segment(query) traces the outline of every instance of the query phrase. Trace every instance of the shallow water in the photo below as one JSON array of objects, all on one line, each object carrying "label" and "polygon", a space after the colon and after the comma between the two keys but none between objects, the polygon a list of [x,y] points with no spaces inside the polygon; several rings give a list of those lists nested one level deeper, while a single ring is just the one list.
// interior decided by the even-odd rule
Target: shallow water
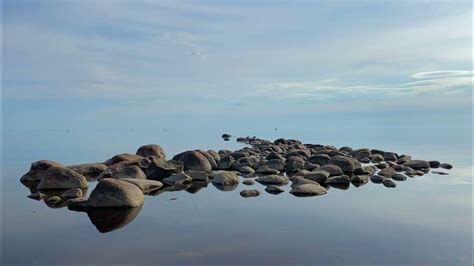
[{"label": "shallow water", "polygon": [[[371,133],[371,138],[364,139],[318,131],[299,133],[291,130],[267,131],[263,129],[247,133],[242,128],[231,131],[244,136],[254,134],[259,137],[272,140],[278,137],[295,138],[311,143],[377,148],[410,154],[415,158],[450,162],[456,167],[445,176],[430,174],[397,183],[397,188],[390,189],[378,184],[369,183],[360,187],[351,186],[348,190],[330,189],[327,195],[300,199],[288,193],[289,185],[283,187],[285,193],[275,195],[267,194],[259,183],[249,187],[240,183],[234,190],[225,192],[219,190],[211,184],[195,193],[185,191],[167,192],[154,196],[146,196],[143,207],[129,212],[108,214],[92,214],[70,211],[66,208],[52,209],[41,202],[26,198],[30,191],[18,181],[20,176],[28,171],[31,162],[41,159],[55,160],[67,165],[106,160],[116,153],[133,152],[142,144],[155,143],[161,144],[169,156],[188,149],[235,149],[243,146],[234,141],[224,142],[219,137],[224,131],[215,129],[182,128],[162,130],[129,129],[91,130],[13,130],[4,132],[2,195],[2,265],[279,265],[470,265],[472,258],[472,175],[470,146],[460,150],[460,145],[440,145],[435,133],[425,139],[407,140],[397,132],[398,138],[383,138],[381,133]],[[238,193],[245,188],[255,188],[263,192],[258,198],[242,198]],[[91,182],[89,194],[95,184]]]}]

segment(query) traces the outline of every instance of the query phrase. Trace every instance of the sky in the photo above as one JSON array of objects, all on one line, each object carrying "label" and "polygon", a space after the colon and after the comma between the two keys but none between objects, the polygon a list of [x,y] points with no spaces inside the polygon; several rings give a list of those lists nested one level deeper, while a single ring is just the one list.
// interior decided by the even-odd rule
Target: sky
[{"label": "sky", "polygon": [[366,117],[366,121],[376,123],[388,115],[403,117],[419,116],[421,121],[433,122],[448,121],[467,126],[472,117],[472,1],[134,1],[46,1],[4,0],[2,7],[2,37],[3,127],[7,129],[161,127],[169,127],[187,123],[198,125],[227,124],[255,125],[265,121],[277,121],[283,118],[298,121],[347,121],[354,117]]}]

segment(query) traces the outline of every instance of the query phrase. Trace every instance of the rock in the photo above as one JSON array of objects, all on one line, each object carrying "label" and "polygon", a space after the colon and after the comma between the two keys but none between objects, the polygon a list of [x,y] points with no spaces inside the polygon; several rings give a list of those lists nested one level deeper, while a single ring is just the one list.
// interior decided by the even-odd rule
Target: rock
[{"label": "rock", "polygon": [[279,160],[283,160],[284,162],[285,158],[278,153],[274,151],[273,151],[269,153],[266,157],[267,160],[277,159]]},{"label": "rock", "polygon": [[261,176],[256,178],[255,181],[265,185],[283,185],[288,183],[289,181],[288,177],[280,175],[268,175],[264,176]]},{"label": "rock", "polygon": [[178,161],[171,160],[165,161],[167,160],[158,159],[154,158],[156,159],[152,159],[150,164],[146,172],[147,179],[151,179],[160,181],[167,177],[168,177],[174,174],[178,174],[182,172],[184,169],[183,163]]},{"label": "rock", "polygon": [[447,163],[444,163],[440,164],[440,167],[444,169],[448,169],[448,170],[453,168],[453,166],[451,164]]},{"label": "rock", "polygon": [[384,161],[384,157],[380,154],[374,154],[369,157],[371,161],[371,162],[375,163],[378,163]]},{"label": "rock", "polygon": [[229,134],[224,134],[220,137],[225,138],[230,138],[233,136]]},{"label": "rock", "polygon": [[363,158],[359,158],[358,160],[361,164],[362,163],[366,164],[371,162],[371,160],[367,157],[361,157]]},{"label": "rock", "polygon": [[208,173],[204,171],[202,171],[186,170],[185,173],[192,178],[193,181],[202,181],[209,182]]},{"label": "rock", "polygon": [[330,173],[324,170],[320,170],[318,169],[304,175],[305,178],[309,180],[311,180],[317,182],[321,184],[324,184],[329,176],[330,176]]},{"label": "rock", "polygon": [[124,154],[119,154],[114,156],[106,161],[104,164],[108,166],[114,165],[114,164],[126,161],[132,161],[136,160],[143,159],[143,157],[138,155],[123,153]]},{"label": "rock", "polygon": [[80,211],[86,211],[88,207],[87,202],[89,201],[85,198],[81,197],[82,198],[74,198],[67,201],[68,205],[67,205],[69,210]]},{"label": "rock", "polygon": [[37,187],[38,190],[55,190],[75,188],[87,188],[88,184],[86,178],[82,175],[74,171],[64,167],[60,166],[52,166],[45,172],[44,176],[39,183]]},{"label": "rock", "polygon": [[317,170],[322,170],[330,173],[330,176],[335,176],[342,175],[343,173],[342,169],[338,166],[330,164],[326,165],[325,165],[318,168]]},{"label": "rock", "polygon": [[135,185],[128,182],[117,179],[109,178],[105,178],[100,181],[92,192],[88,200],[88,206],[100,208],[105,207],[134,207],[142,205],[144,201],[144,196],[141,190]]},{"label": "rock", "polygon": [[202,154],[200,152],[196,151],[187,151],[182,153],[181,153],[173,157],[173,160],[183,162],[184,168],[186,170],[206,171],[210,171],[212,170],[212,166],[208,159]]},{"label": "rock", "polygon": [[337,155],[337,156],[332,157],[330,161],[329,160],[329,164],[335,165],[340,167],[343,172],[349,173],[353,173],[355,169],[360,168],[362,168],[361,167],[360,163],[352,158],[348,157],[342,156]]},{"label": "rock", "polygon": [[79,188],[73,188],[64,192],[61,196],[63,198],[70,199],[75,198],[79,198],[83,197],[83,190]]},{"label": "rock", "polygon": [[396,162],[398,158],[398,155],[396,153],[390,152],[385,152],[383,155],[384,160],[387,161],[391,161]]},{"label": "rock", "polygon": [[172,175],[163,179],[162,182],[170,186],[180,184],[187,184],[191,183],[192,179],[190,176],[184,173],[180,173],[178,174]]},{"label": "rock", "polygon": [[35,200],[39,200],[44,199],[47,195],[43,193],[36,191],[38,192],[35,192],[27,196],[27,197]]},{"label": "rock", "polygon": [[135,165],[130,165],[122,167],[117,167],[109,168],[104,171],[99,175],[97,179],[100,180],[104,178],[127,178],[142,179],[146,179],[147,177],[146,175],[141,168]]},{"label": "rock", "polygon": [[31,164],[30,170],[24,175],[20,178],[21,183],[22,182],[36,182],[41,181],[45,174],[48,169],[53,166],[57,167],[61,167],[63,166],[59,163],[54,161],[48,160],[41,160]]},{"label": "rock", "polygon": [[242,183],[245,185],[250,185],[248,186],[253,185],[255,184],[255,181],[252,179],[245,179]]},{"label": "rock", "polygon": [[351,183],[366,183],[368,182],[370,178],[369,175],[355,175],[351,177],[350,180]]},{"label": "rock", "polygon": [[365,157],[370,157],[372,154],[370,150],[366,148],[361,148],[363,149],[358,149],[353,151],[351,154],[356,159],[362,158]]},{"label": "rock", "polygon": [[230,155],[236,160],[238,160],[242,158],[250,156],[248,155],[250,154],[243,152],[232,152]]},{"label": "rock", "polygon": [[449,173],[438,171],[433,171],[430,173],[441,175],[449,175]]},{"label": "rock", "polygon": [[254,190],[244,190],[240,192],[240,195],[245,198],[254,197],[256,197],[260,195],[260,192],[258,190],[252,189]]},{"label": "rock", "polygon": [[201,150],[194,150],[200,153],[202,155],[207,159],[211,166],[212,171],[213,170],[217,170],[218,168],[217,162],[215,161],[214,157],[209,154],[205,151]]},{"label": "rock", "polygon": [[265,191],[270,194],[279,194],[285,191],[278,186],[274,185],[270,185],[265,188]]},{"label": "rock", "polygon": [[435,161],[431,160],[433,161],[428,161],[428,162],[430,166],[430,168],[437,168],[439,167],[441,163],[439,161]]},{"label": "rock", "polygon": [[58,196],[53,196],[48,198],[44,201],[49,205],[54,205],[62,201],[62,199]]},{"label": "rock", "polygon": [[163,185],[160,181],[144,179],[128,178],[120,178],[119,180],[125,181],[135,185],[142,190],[143,193],[146,193],[151,191],[156,190],[162,187]]},{"label": "rock", "polygon": [[384,179],[383,182],[382,182],[385,187],[392,188],[396,187],[396,185],[395,181],[394,181],[391,179]]},{"label": "rock", "polygon": [[107,169],[106,165],[102,163],[89,163],[91,164],[87,164],[71,165],[66,167],[84,176],[89,180],[95,180],[103,171]]},{"label": "rock", "polygon": [[401,165],[394,165],[390,167],[393,168],[396,172],[400,172],[403,171],[404,167]]},{"label": "rock", "polygon": [[303,158],[298,156],[290,156],[292,157],[288,157],[286,161],[286,171],[292,173],[292,172],[296,172],[299,170],[303,170],[305,162]]},{"label": "rock", "polygon": [[341,176],[336,176],[330,177],[326,180],[326,184],[348,184],[350,183],[350,179],[349,176],[345,175],[339,175]]},{"label": "rock", "polygon": [[391,178],[396,174],[398,173],[393,169],[394,168],[388,167],[386,168],[385,168],[381,170],[377,173],[379,175],[387,178]]},{"label": "rock", "polygon": [[260,159],[255,156],[250,156],[248,157],[244,157],[239,159],[238,162],[241,166],[248,166],[252,168],[257,168],[260,164]]},{"label": "rock", "polygon": [[313,196],[323,195],[327,193],[327,191],[325,188],[318,184],[302,184],[294,187],[290,190],[290,193],[296,196],[306,197]]},{"label": "rock", "polygon": [[266,165],[261,165],[256,171],[257,173],[267,175],[278,174],[280,171],[277,170],[269,167]]},{"label": "rock", "polygon": [[144,145],[138,148],[136,155],[138,155],[144,157],[150,157],[148,156],[154,157],[160,159],[164,159],[165,157],[165,153],[161,146],[156,144],[147,144],[149,145]]},{"label": "rock", "polygon": [[400,181],[404,181],[408,178],[404,175],[402,174],[396,174],[391,177],[393,180]]},{"label": "rock", "polygon": [[305,170],[313,171],[314,170],[320,167],[319,166],[319,165],[311,163],[312,162],[306,161],[304,167]]},{"label": "rock", "polygon": [[403,165],[411,168],[415,170],[424,169],[429,169],[430,167],[429,163],[428,161],[418,160],[412,160],[414,161],[409,161],[403,164]]},{"label": "rock", "polygon": [[278,171],[283,171],[285,167],[285,160],[283,159],[269,159],[265,164],[268,168],[277,170]]},{"label": "rock", "polygon": [[378,175],[372,175],[374,176],[370,177],[370,180],[374,183],[382,183],[386,178],[382,176]]},{"label": "rock", "polygon": [[221,170],[226,170],[230,168],[231,168],[235,161],[235,159],[230,155],[223,155],[219,161],[218,162],[218,168]]},{"label": "rock", "polygon": [[211,182],[215,185],[229,185],[238,184],[239,182],[239,178],[237,173],[233,171],[218,171],[211,174],[212,180]]},{"label": "rock", "polygon": [[304,184],[321,184],[315,181],[310,180],[300,176],[296,176],[294,177],[293,177],[291,181],[292,181],[291,187],[293,187]]},{"label": "rock", "polygon": [[384,169],[390,166],[386,163],[378,163],[380,164],[376,164],[375,167],[379,169]]},{"label": "rock", "polygon": [[329,155],[325,154],[317,154],[313,156],[309,158],[308,157],[308,161],[314,164],[317,164],[321,166],[324,165],[328,164],[331,159],[331,157]]},{"label": "rock", "polygon": [[248,166],[243,166],[238,168],[240,169],[238,170],[239,172],[244,174],[249,175],[253,174],[255,171],[255,170]]}]

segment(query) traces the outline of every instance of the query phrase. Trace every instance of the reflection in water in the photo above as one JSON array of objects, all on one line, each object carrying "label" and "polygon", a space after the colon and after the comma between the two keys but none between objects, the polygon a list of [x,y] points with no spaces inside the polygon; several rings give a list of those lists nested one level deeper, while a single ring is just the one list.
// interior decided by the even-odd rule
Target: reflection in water
[{"label": "reflection in water", "polygon": [[125,226],[135,219],[138,214],[141,210],[143,205],[132,208],[89,208],[87,211],[88,216],[99,232],[104,233],[110,232]]},{"label": "reflection in water", "polygon": [[235,190],[237,188],[238,184],[239,183],[236,183],[224,185],[212,183],[218,190],[226,192]]}]

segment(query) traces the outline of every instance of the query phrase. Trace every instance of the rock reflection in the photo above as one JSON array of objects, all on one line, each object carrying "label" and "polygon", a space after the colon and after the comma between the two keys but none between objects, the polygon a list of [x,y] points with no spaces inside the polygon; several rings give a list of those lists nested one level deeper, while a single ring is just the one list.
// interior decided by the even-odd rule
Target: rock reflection
[{"label": "rock reflection", "polygon": [[130,208],[91,208],[87,210],[87,214],[90,220],[94,225],[100,233],[107,233],[123,227],[125,226],[135,219],[141,210],[143,205],[139,205],[141,206]]},{"label": "rock reflection", "polygon": [[218,190],[222,191],[227,192],[235,190],[238,186],[239,185],[238,183],[226,184],[218,184],[212,183]]}]

